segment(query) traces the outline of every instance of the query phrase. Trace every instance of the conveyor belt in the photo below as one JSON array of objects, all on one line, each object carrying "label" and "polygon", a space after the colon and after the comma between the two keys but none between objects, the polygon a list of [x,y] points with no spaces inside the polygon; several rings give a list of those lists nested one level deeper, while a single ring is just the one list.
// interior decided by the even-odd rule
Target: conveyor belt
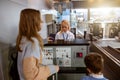
[{"label": "conveyor belt", "polygon": [[120,60],[119,59],[120,57],[117,56],[120,56],[119,51],[116,52],[115,48],[114,50],[110,48],[112,47],[103,47],[100,45],[96,43],[93,43],[91,46],[92,53],[93,52],[97,52],[103,56],[104,60],[104,68],[103,72],[105,77],[106,77],[110,80],[120,80],[119,75],[120,77]]},{"label": "conveyor belt", "polygon": [[119,60],[120,60],[120,51],[109,46],[105,47],[102,48],[104,49],[108,52],[113,56]]}]

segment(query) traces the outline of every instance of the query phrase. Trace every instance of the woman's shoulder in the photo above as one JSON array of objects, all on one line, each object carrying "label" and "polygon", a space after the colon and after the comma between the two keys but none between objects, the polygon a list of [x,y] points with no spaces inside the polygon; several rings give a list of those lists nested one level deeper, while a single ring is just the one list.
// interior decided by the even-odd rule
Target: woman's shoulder
[{"label": "woman's shoulder", "polygon": [[[21,43],[27,43],[31,44],[32,42],[33,41],[28,40],[26,37],[22,37]],[[33,42],[38,43],[38,42],[37,38],[34,37],[30,38],[34,41]]]},{"label": "woman's shoulder", "polygon": [[34,37],[32,37],[32,40],[36,43],[38,43],[38,39]]},{"label": "woman's shoulder", "polygon": [[23,44],[32,49],[33,49],[37,46],[39,46],[39,42],[38,42],[37,38],[32,37],[32,40],[34,41],[27,40],[29,39],[24,39],[24,43]]},{"label": "woman's shoulder", "polygon": [[34,56],[34,57],[39,59],[40,55],[39,52],[40,54],[40,49],[39,44],[37,38],[32,37],[33,43],[32,41],[28,41],[27,44],[27,46],[26,46],[29,52],[28,54],[27,52],[28,57],[33,56]]},{"label": "woman's shoulder", "polygon": [[24,44],[33,46],[34,43],[35,45],[38,44],[38,40],[36,38],[32,37],[32,40],[34,41],[31,41],[25,38],[22,39],[25,41],[22,41]]}]

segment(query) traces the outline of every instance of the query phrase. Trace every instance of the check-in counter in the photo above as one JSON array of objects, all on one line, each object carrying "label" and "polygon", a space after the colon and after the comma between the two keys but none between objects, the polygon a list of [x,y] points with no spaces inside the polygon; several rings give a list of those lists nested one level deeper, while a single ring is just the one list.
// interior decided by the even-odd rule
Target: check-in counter
[{"label": "check-in counter", "polygon": [[[84,62],[84,58],[89,51],[89,42],[87,40],[83,39],[75,39],[74,41],[66,42],[58,42],[48,43],[44,44],[44,50],[46,62],[45,64],[56,64],[60,66],[60,71],[58,72],[58,79],[60,80],[59,78],[61,78],[61,76],[59,76],[59,74],[65,74],[63,73],[70,74],[71,74],[73,75],[68,77],[71,77],[69,80],[73,80],[74,79],[73,77],[76,76],[72,74],[79,74],[87,72],[86,71]],[[68,76],[64,75],[65,79]],[[62,79],[62,80],[64,79],[62,76]]]}]

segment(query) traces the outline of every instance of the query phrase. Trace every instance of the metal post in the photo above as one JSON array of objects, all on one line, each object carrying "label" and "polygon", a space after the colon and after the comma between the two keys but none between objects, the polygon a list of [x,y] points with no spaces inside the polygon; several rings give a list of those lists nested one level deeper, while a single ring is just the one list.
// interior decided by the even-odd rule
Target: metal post
[{"label": "metal post", "polygon": [[57,80],[58,80],[58,73],[55,73],[56,79]]}]

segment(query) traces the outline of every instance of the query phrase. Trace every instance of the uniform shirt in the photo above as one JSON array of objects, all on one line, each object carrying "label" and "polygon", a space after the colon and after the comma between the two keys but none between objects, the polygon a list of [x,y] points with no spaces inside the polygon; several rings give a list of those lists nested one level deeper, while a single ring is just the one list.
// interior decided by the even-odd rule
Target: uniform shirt
[{"label": "uniform shirt", "polygon": [[69,31],[65,32],[62,32],[60,31],[56,34],[55,39],[55,40],[62,39],[64,39],[66,41],[71,41],[75,39],[75,37],[73,33]]},{"label": "uniform shirt", "polygon": [[32,38],[34,42],[34,44],[32,44],[32,42],[27,40],[24,36],[21,41],[20,47],[22,51],[23,52],[18,52],[18,58],[17,62],[18,61],[17,65],[18,67],[18,71],[20,78],[20,80],[47,80],[47,76],[48,77],[56,72],[56,70],[54,66],[55,65],[43,65],[44,61],[43,59],[45,58],[42,58],[43,56],[41,49],[40,49],[38,40],[36,38]]},{"label": "uniform shirt", "polygon": [[90,74],[90,76],[85,76],[80,80],[109,80],[106,78],[102,75]]}]

